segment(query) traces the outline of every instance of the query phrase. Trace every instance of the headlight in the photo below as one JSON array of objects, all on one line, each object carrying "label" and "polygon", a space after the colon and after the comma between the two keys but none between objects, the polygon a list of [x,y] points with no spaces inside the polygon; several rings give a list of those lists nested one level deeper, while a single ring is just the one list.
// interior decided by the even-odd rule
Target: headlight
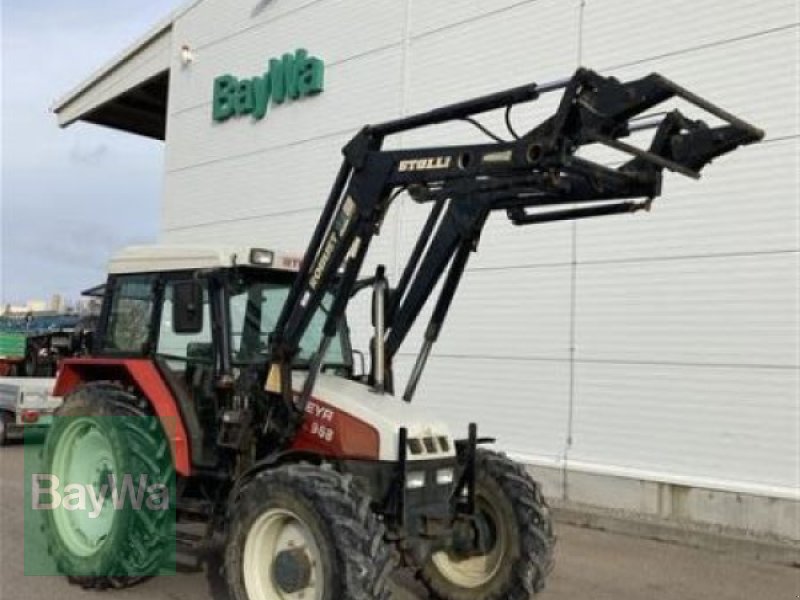
[{"label": "headlight", "polygon": [[252,249],[250,255],[250,263],[254,265],[267,266],[272,266],[274,259],[274,254],[272,251],[261,249]]},{"label": "headlight", "polygon": [[426,477],[424,471],[415,471],[413,472],[409,472],[406,477],[406,485],[407,489],[419,489],[425,487]]},{"label": "headlight", "polygon": [[439,469],[436,473],[436,483],[439,485],[449,485],[453,483],[454,479],[454,471],[450,467],[445,469]]}]

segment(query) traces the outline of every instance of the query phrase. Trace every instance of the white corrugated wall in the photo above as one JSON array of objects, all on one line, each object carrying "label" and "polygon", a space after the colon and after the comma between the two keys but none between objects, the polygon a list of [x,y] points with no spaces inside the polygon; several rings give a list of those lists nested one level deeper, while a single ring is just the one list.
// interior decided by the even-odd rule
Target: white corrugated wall
[{"label": "white corrugated wall", "polygon": [[[664,195],[649,214],[515,229],[501,217],[490,221],[421,386],[417,402],[447,416],[460,428],[473,419],[510,451],[535,462],[654,479],[796,497],[800,479],[800,232],[798,141],[799,32],[797,3],[793,0],[640,1],[606,0],[309,0],[260,4],[230,0],[203,0],[177,20],[173,44],[192,46],[198,60],[187,68],[178,64],[176,51],[171,75],[163,238],[175,242],[244,242],[302,250],[340,162],[339,148],[363,125],[534,80],[543,81],[570,74],[579,64],[630,79],[656,70],[766,129],[766,142],[718,160],[699,183],[667,175]],[[266,59],[303,46],[326,61],[326,90],[321,96],[274,109],[262,123],[239,120],[214,125],[210,109],[213,77],[226,73],[250,77],[263,71]],[[423,214],[405,198],[385,226],[374,253],[394,271],[409,251]],[[482,139],[469,125],[457,124],[407,134],[392,144],[435,145]],[[553,110],[556,97],[514,112],[520,128]],[[405,349],[397,370],[406,373],[420,338],[417,332]],[[500,119],[491,115],[486,122],[499,127]]]}]

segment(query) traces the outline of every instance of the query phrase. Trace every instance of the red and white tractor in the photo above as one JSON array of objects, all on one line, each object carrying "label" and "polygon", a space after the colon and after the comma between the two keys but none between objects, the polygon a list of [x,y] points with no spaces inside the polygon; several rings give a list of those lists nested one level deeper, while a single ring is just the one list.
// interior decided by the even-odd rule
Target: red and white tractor
[{"label": "red and white tractor", "polygon": [[[59,569],[86,588],[125,587],[158,572],[175,538],[201,548],[223,539],[224,575],[232,600],[329,600],[386,598],[397,558],[413,570],[432,597],[448,600],[524,600],[542,589],[553,562],[554,526],[540,487],[521,465],[485,446],[474,425],[460,434],[410,403],[488,215],[503,210],[515,226],[635,212],[660,195],[664,169],[693,177],[713,158],[761,138],[764,133],[656,74],[625,83],[582,69],[569,79],[542,85],[533,84],[363,129],[344,149],[345,160],[304,256],[300,259],[273,250],[176,246],[126,249],[111,261],[102,312],[90,357],[62,361],[55,391],[65,401],[42,452],[46,469],[94,486],[133,471],[159,483],[174,482],[175,512],[116,512],[110,502],[95,517],[80,511],[47,512],[44,529]],[[359,279],[369,248],[395,198],[403,191],[431,210],[395,287],[388,283],[383,266]],[[510,138],[463,146],[382,150],[386,136],[455,119],[476,123],[475,114],[505,108]],[[353,295],[371,288],[373,338],[368,373],[354,365],[346,311]],[[394,358],[431,295],[439,289],[420,353],[402,394],[395,395]],[[561,89],[564,96],[555,115],[519,136],[508,118],[513,106]],[[721,123],[710,126],[674,110],[650,119],[641,115],[673,97],[703,109]],[[632,156],[615,168],[577,156],[579,148],[597,143]],[[620,139],[650,128],[656,131],[648,148],[638,148]],[[180,533],[184,522],[201,523],[203,533],[190,538]]]}]

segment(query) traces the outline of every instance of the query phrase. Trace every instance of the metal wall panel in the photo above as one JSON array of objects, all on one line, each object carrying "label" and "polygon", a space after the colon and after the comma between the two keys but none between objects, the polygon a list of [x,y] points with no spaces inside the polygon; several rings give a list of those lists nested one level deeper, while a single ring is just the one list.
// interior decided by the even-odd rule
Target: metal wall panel
[{"label": "metal wall panel", "polygon": [[223,39],[240,36],[251,30],[270,25],[273,30],[281,28],[281,21],[291,18],[297,14],[307,14],[308,9],[320,4],[334,5],[338,0],[293,0],[289,2],[268,0],[253,0],[253,2],[243,2],[227,0],[198,0],[182,15],[179,21],[185,38],[200,47],[216,43]]},{"label": "metal wall panel", "polygon": [[[408,82],[409,110],[416,111],[537,80],[542,81],[559,78],[570,74],[577,68],[579,39],[579,0],[539,0],[535,2],[520,3],[507,10],[489,13],[482,19],[469,21],[411,40],[409,59],[410,74]],[[420,6],[434,3],[413,2],[411,16],[414,21]]]},{"label": "metal wall panel", "polygon": [[273,215],[266,215],[231,221],[220,220],[214,223],[182,227],[178,226],[163,232],[161,242],[169,244],[214,244],[227,245],[234,243],[280,249],[292,253],[303,254],[303,240],[310,238],[319,212],[319,208],[310,208],[297,213]]},{"label": "metal wall panel", "polygon": [[[168,232],[174,228],[216,224],[233,221],[321,208],[329,188],[343,159],[338,151],[350,136],[337,135],[326,138],[253,152],[236,158],[222,159],[200,166],[191,167],[168,173],[165,192],[173,200],[165,204],[163,211],[163,229]],[[299,218],[308,219],[308,215],[304,214]]]},{"label": "metal wall panel", "polygon": [[[250,245],[267,248],[274,248],[302,256],[320,215],[320,206],[282,213],[266,213],[245,218],[229,220],[221,218],[214,222],[197,225],[177,226],[162,232],[161,242],[169,244],[197,244]],[[390,265],[394,255],[394,244],[392,235],[383,235],[375,239],[372,249],[373,254],[370,261],[365,263],[364,273],[370,272],[371,266],[379,262]],[[224,208],[220,208],[220,212],[224,212]],[[391,231],[392,226],[386,228]]]},{"label": "metal wall panel", "polygon": [[800,250],[798,230],[800,211],[797,195],[800,188],[800,160],[797,137],[751,147],[720,159],[709,167],[700,183],[675,175],[665,175],[663,196],[655,201],[651,212],[613,218],[582,221],[578,224],[577,257],[579,262],[623,261]]},{"label": "metal wall panel", "polygon": [[[570,75],[578,67],[579,25],[579,0],[540,0],[535,2],[497,2],[467,1],[452,3],[412,2],[406,97],[407,112],[414,112],[533,81],[545,81]],[[538,228],[534,231],[511,227],[504,215],[495,215],[482,236],[480,253],[471,260],[470,268],[491,268],[543,264],[567,264],[571,259],[572,237],[570,224],[559,224]],[[403,136],[403,144],[408,147],[454,143],[474,143],[487,141],[486,136],[466,123],[453,123],[412,132]],[[523,128],[525,123],[533,125],[553,112],[558,95],[546,95],[539,101],[515,109],[512,120]],[[409,206],[404,212],[399,254],[404,257],[409,253],[427,211]],[[482,116],[480,121],[508,139],[502,115],[497,113]],[[547,23],[546,28],[539,28],[540,23]]]},{"label": "metal wall panel", "polygon": [[[797,3],[793,0],[727,0],[721,1],[665,0],[586,0],[582,40],[584,61],[590,67],[604,69],[644,61],[655,57],[683,53],[688,49],[714,46],[733,40],[795,25],[800,21]],[[748,69],[753,63],[758,64],[752,57],[731,51],[731,58],[738,61],[742,69]],[[714,79],[715,70],[706,68],[704,77]]]},{"label": "metal wall panel", "polygon": [[453,0],[446,2],[420,0],[412,1],[411,27],[410,31],[411,37],[417,38],[434,32],[464,24],[471,21],[485,21],[490,15],[497,15],[514,9],[521,5],[530,4],[537,0]]},{"label": "metal wall panel", "polygon": [[[663,198],[657,201],[651,214],[582,222],[577,225],[575,342],[576,346],[573,445],[567,453],[568,461],[598,465],[602,469],[636,469],[655,478],[687,478],[687,483],[714,482],[734,490],[746,485],[773,485],[788,491],[798,484],[800,431],[800,296],[800,222],[798,165],[798,74],[794,58],[800,49],[796,3],[776,0],[762,3],[590,2],[586,4],[583,37],[584,61],[627,79],[656,70],[766,129],[768,142],[721,159],[709,167],[700,184],[666,173]],[[594,150],[593,156],[613,163],[620,158],[611,152]]]},{"label": "metal wall panel", "polygon": [[800,116],[797,109],[800,98],[800,91],[797,85],[797,63],[786,58],[800,54],[800,24],[760,35],[695,49],[637,63],[629,66],[610,69],[608,72],[624,79],[642,76],[653,71],[657,71],[693,91],[756,123],[765,130],[767,140],[799,135],[800,131]]},{"label": "metal wall panel", "polygon": [[[635,469],[645,478],[688,477],[733,489],[745,484],[797,486],[800,310],[798,175],[798,20],[796,3],[785,0],[716,2],[592,0],[459,0],[454,2],[319,0],[251,6],[230,0],[204,0],[175,23],[175,43],[196,46],[198,62],[185,69],[173,63],[164,218],[165,240],[183,242],[248,242],[302,251],[333,178],[342,143],[364,123],[385,119],[534,80],[544,81],[568,75],[581,63],[628,78],[659,71],[767,129],[769,142],[718,160],[697,184],[667,173],[664,196],[649,214],[516,229],[498,215],[487,227],[419,389],[418,402],[449,419],[459,431],[474,419],[507,450],[532,460],[595,465],[607,472]],[[218,74],[257,75],[267,58],[299,46],[326,59],[327,88],[322,96],[275,109],[260,124],[241,119],[215,126],[210,119],[211,80]],[[426,212],[404,197],[382,230],[370,263],[385,262],[392,273],[407,255]],[[482,141],[483,135],[460,122],[400,136],[391,147]],[[551,113],[558,97],[548,96],[513,113],[518,126]],[[405,353],[396,362],[401,388],[413,358]],[[403,351],[416,351],[425,322],[424,315]],[[502,115],[487,115],[482,120],[502,134]],[[358,325],[355,336],[363,349],[371,333]],[[352,307],[366,323],[367,296]],[[613,162],[613,153],[595,154]]]},{"label": "metal wall panel", "polygon": [[[212,84],[215,77],[226,74],[242,77],[261,76],[267,67],[269,60],[305,47],[310,54],[322,57],[327,67],[332,69],[359,56],[373,53],[377,49],[399,44],[401,40],[404,9],[404,0],[383,0],[379,2],[365,2],[358,0],[327,0],[312,3],[300,10],[276,12],[284,3],[274,3],[266,7],[262,13],[263,18],[233,31],[218,29],[213,39],[198,32],[197,27],[207,19],[216,19],[224,22],[227,15],[241,11],[245,3],[215,3],[202,9],[208,13],[201,21],[184,22],[179,20],[175,35],[176,41],[190,45],[196,54],[196,62],[189,67],[175,71],[175,88],[170,111],[177,112],[201,106],[210,107],[205,113],[210,113]],[[352,90],[353,80],[344,85],[331,81],[328,90]],[[357,15],[357,21],[348,26],[343,23],[341,15]],[[392,81],[396,72],[392,65],[386,64],[386,75]],[[372,84],[376,83],[375,72],[367,80]],[[237,4],[237,8],[231,10],[231,4]],[[330,114],[332,106],[325,109]]]},{"label": "metal wall panel", "polygon": [[[479,269],[466,273],[443,328],[434,353],[454,357],[464,357],[501,359],[549,359],[568,360],[570,341],[570,303],[571,269],[567,266],[511,269]],[[427,325],[429,311],[425,311],[410,335],[404,351],[416,352],[422,342],[422,335]],[[433,302],[438,296],[438,290],[434,293]]]},{"label": "metal wall panel", "polygon": [[[547,360],[499,360],[488,358],[459,358],[435,355],[430,358],[429,368],[421,380],[414,403],[449,421],[456,435],[464,435],[470,422],[478,422],[480,435],[497,437],[499,448],[519,455],[534,456],[540,460],[557,462],[563,454],[566,441],[564,435],[568,423],[569,361]],[[404,356],[397,359],[396,368],[400,379],[405,382],[413,364],[413,357]]]},{"label": "metal wall panel", "polygon": [[599,465],[636,468],[644,473],[682,475],[690,486],[692,478],[718,482],[721,487],[736,487],[736,483],[770,485],[790,490],[800,484],[797,453],[800,423],[797,395],[800,378],[797,370],[726,367],[700,367],[662,364],[642,365],[578,361],[576,365],[576,397],[574,409],[574,444],[569,453],[569,459]]},{"label": "metal wall panel", "polygon": [[576,298],[576,351],[578,359],[587,359],[657,363],[749,365],[777,366],[791,368],[800,364],[800,291],[797,284],[797,275],[800,268],[799,252],[656,261],[625,262],[578,266]]},{"label": "metal wall panel", "polygon": [[[210,104],[171,115],[168,131],[167,175],[174,171],[221,160],[234,161],[247,154],[272,148],[280,148],[303,141],[344,134],[354,135],[363,124],[388,118],[396,114],[400,106],[401,84],[401,49],[392,47],[326,68],[326,89],[320,96],[285,103],[279,107],[272,106],[263,120],[257,121],[248,116],[217,123],[213,121]],[[208,80],[205,97],[212,97],[212,81]],[[259,74],[255,68],[240,74],[249,76]],[[330,149],[337,154],[339,149],[332,145]]]}]

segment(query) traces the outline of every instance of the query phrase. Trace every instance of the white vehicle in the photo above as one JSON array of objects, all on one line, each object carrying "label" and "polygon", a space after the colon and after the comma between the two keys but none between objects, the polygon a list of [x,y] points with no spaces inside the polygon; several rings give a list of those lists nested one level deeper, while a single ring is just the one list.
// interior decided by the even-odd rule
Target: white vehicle
[{"label": "white vehicle", "polygon": [[51,396],[55,380],[51,378],[3,378],[0,382],[0,446],[5,446],[11,439],[23,439],[25,431],[36,430],[44,432],[51,424],[54,411],[61,405],[62,399]]}]

